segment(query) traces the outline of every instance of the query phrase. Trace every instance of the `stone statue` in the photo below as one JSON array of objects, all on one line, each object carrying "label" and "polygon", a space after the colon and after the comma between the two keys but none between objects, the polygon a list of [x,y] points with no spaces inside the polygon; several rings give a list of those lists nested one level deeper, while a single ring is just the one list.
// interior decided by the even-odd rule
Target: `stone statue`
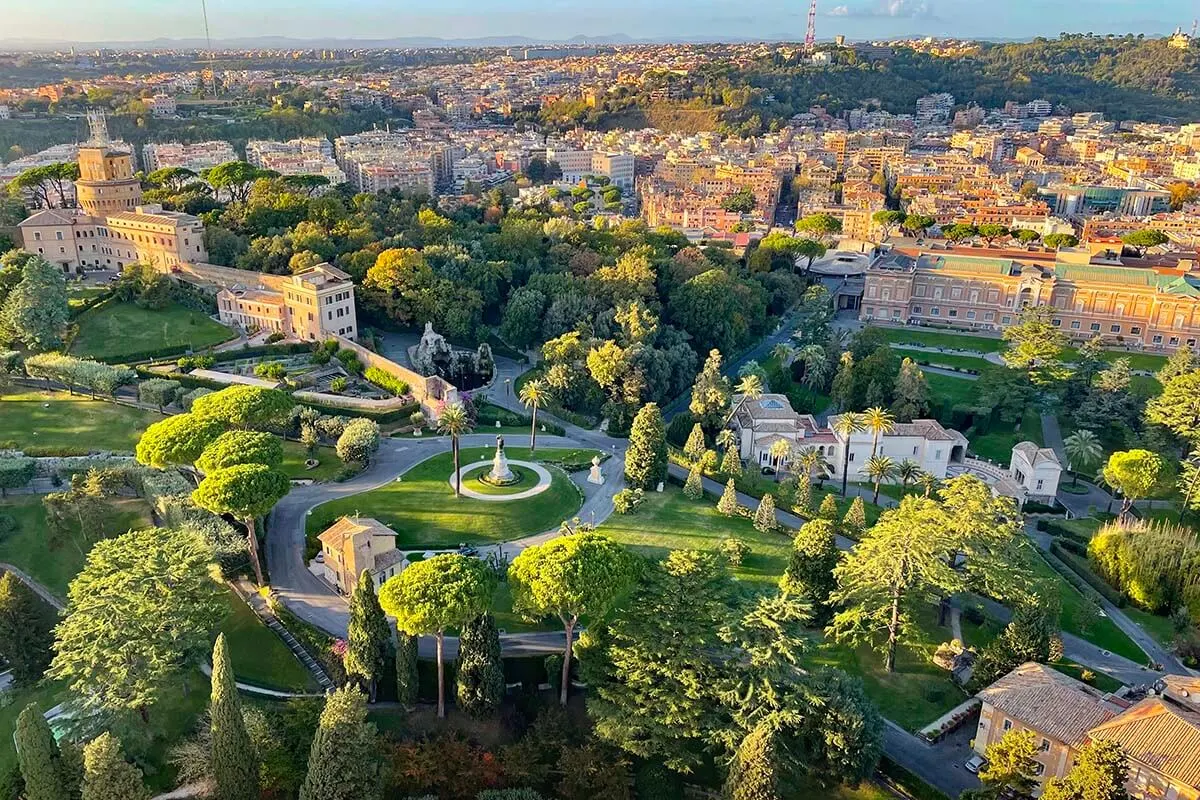
[{"label": "stone statue", "polygon": [[587,481],[596,485],[601,485],[606,482],[600,466],[601,460],[598,456],[594,456],[592,460],[592,464]]},{"label": "stone statue", "polygon": [[507,458],[504,452],[504,439],[502,435],[497,435],[496,439],[497,445],[490,472],[481,480],[487,484],[500,486],[511,485],[517,481],[517,477],[512,472],[508,464]]},{"label": "stone statue", "polygon": [[505,446],[504,439],[503,435],[497,435],[496,439],[497,441],[497,447],[498,451],[503,451]]}]

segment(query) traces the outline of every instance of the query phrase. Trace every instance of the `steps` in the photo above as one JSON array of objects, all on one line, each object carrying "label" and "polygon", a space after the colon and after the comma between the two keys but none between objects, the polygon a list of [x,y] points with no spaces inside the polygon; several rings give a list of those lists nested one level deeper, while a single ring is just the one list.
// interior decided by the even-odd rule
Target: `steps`
[{"label": "steps", "polygon": [[230,584],[236,594],[244,601],[266,626],[276,634],[311,674],[324,691],[328,692],[337,687],[322,666],[287,629],[272,611],[264,599],[249,587],[236,582]]}]

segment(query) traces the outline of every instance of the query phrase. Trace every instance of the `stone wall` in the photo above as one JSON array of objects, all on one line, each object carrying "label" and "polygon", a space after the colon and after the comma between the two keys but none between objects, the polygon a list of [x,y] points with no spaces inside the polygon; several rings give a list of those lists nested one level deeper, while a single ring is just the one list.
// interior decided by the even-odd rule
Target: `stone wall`
[{"label": "stone wall", "polygon": [[[407,383],[414,398],[421,406],[423,411],[430,420],[438,418],[441,406],[458,401],[458,389],[438,376],[426,377],[360,345],[343,337],[336,336],[339,346],[354,351],[366,367],[376,367]],[[365,400],[359,402],[383,404],[401,400],[401,397],[385,401],[375,400]],[[379,406],[355,406],[365,408],[376,407],[387,411],[388,405]],[[322,402],[326,402],[327,395],[318,395]],[[352,398],[335,397],[336,400],[345,401]]]}]

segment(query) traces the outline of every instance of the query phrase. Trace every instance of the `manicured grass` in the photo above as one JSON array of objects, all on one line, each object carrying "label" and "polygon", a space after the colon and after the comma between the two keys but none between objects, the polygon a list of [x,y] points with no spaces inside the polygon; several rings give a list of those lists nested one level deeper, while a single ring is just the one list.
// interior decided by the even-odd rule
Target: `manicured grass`
[{"label": "manicured grass", "polygon": [[1147,662],[1147,655],[1108,617],[1094,617],[1086,627],[1081,623],[1089,617],[1085,612],[1086,604],[1092,602],[1085,597],[1061,575],[1038,553],[1030,546],[1028,564],[1035,578],[1045,582],[1047,586],[1057,591],[1061,606],[1060,624],[1063,630],[1141,665]]},{"label": "manicured grass", "polygon": [[888,341],[897,344],[971,351],[983,353],[1003,351],[1006,346],[1004,340],[997,338],[939,331],[913,327],[906,328],[882,328]]},{"label": "manicured grass", "polygon": [[97,297],[108,291],[108,286],[68,286],[68,303],[72,308],[82,305],[88,301]]},{"label": "manicured grass", "polygon": [[79,330],[71,348],[71,353],[76,356],[109,359],[164,348],[188,346],[198,350],[229,340],[235,336],[230,329],[216,322],[201,312],[179,306],[172,306],[159,311],[144,309],[132,303],[108,302],[81,315],[77,321]]},{"label": "manicured grass", "polygon": [[957,405],[969,405],[975,400],[977,391],[976,386],[977,382],[966,377],[956,377],[924,371],[926,382],[929,387],[931,399],[939,403],[948,411]]},{"label": "manicured grass", "polygon": [[[1120,681],[1100,671],[1092,670],[1094,677],[1089,684],[1104,692],[1117,692],[1123,685]],[[1064,674],[1086,683],[1083,679],[1083,673],[1087,668],[1066,658],[1049,664],[1054,669]]]},{"label": "manicured grass", "polygon": [[0,397],[0,447],[12,447],[25,450],[28,454],[51,453],[58,455],[81,454],[103,450],[132,453],[144,427],[162,418],[155,413],[101,400],[90,400],[87,395],[70,395],[65,392],[47,392],[27,391]]},{"label": "manicured grass", "polygon": [[[18,530],[0,540],[0,561],[10,563],[26,572],[61,598],[66,599],[68,584],[83,567],[85,559],[84,554],[93,543],[85,543],[78,532],[78,523],[71,523],[71,535],[51,550],[49,542],[46,519],[41,496],[19,495],[0,501],[0,512],[12,515],[18,523]],[[106,538],[152,525],[149,509],[144,501],[136,499],[112,499],[108,501],[110,510],[103,515],[102,537]]]},{"label": "manicured grass", "polygon": [[[553,529],[576,513],[582,502],[579,490],[564,473],[552,467],[553,482],[549,489],[531,498],[507,502],[491,502],[464,497],[455,499],[450,483],[453,467],[452,455],[445,453],[430,458],[403,475],[401,479],[373,491],[330,502],[313,510],[306,527],[311,541],[340,516],[356,514],[376,518],[397,532],[397,548],[404,549],[421,547],[442,548],[455,546],[460,543],[483,544],[512,540]],[[596,452],[538,448],[535,459],[530,459],[528,448],[507,447],[509,460],[574,460],[578,457],[589,458]],[[493,457],[493,448],[463,448],[460,463],[464,465]]]},{"label": "manicured grass", "polygon": [[715,551],[723,538],[736,538],[746,543],[752,549],[741,565],[733,569],[734,575],[745,582],[768,588],[773,587],[786,569],[791,550],[791,532],[763,533],[755,529],[749,518],[727,517],[717,512],[715,499],[707,496],[699,500],[691,500],[676,486],[668,485],[662,494],[651,492],[634,514],[614,514],[600,527],[600,531],[648,557],[658,559],[666,556],[670,550],[687,549]]},{"label": "manicured grass", "polygon": [[[1099,355],[1100,359],[1110,363],[1123,358],[1129,361],[1131,369],[1137,371],[1156,372],[1164,366],[1168,356],[1118,350],[1105,350]],[[1068,347],[1063,350],[1062,359],[1068,362],[1075,362],[1079,357],[1079,350],[1075,347]]]},{"label": "manicured grass", "polygon": [[311,480],[319,482],[330,481],[341,472],[344,466],[337,457],[335,450],[331,447],[320,447],[316,455],[319,465],[312,470],[306,469],[305,464],[307,457],[306,449],[299,442],[283,441],[284,460],[281,466],[284,473],[290,478],[296,480]]},{"label": "manicured grass", "polygon": [[949,627],[939,628],[936,624],[937,608],[930,606],[918,610],[914,615],[916,623],[913,640],[898,647],[895,672],[890,674],[884,670],[884,652],[868,645],[853,647],[847,644],[827,642],[805,660],[810,663],[839,668],[860,677],[868,694],[885,717],[911,731],[915,731],[928,724],[966,699],[966,694],[951,681],[949,673],[933,664],[932,657],[938,645],[953,638]]},{"label": "manicured grass", "polygon": [[488,495],[503,496],[521,493],[533,488],[538,484],[539,476],[532,470],[518,466],[510,466],[509,470],[513,476],[516,482],[502,486],[490,484],[481,479],[489,474],[492,468],[490,462],[486,462],[478,466],[472,468],[463,476],[462,483],[463,487],[482,494]]},{"label": "manicured grass", "polygon": [[926,362],[934,366],[938,366],[952,369],[956,368],[980,371],[987,367],[991,363],[978,356],[940,353],[900,348],[893,348],[893,352],[900,358],[909,358],[919,363]]},{"label": "manicured grass", "polygon": [[1156,641],[1165,647],[1170,648],[1175,640],[1175,630],[1170,618],[1150,613],[1132,605],[1129,605],[1122,609],[1129,618],[1145,631]]},{"label": "manicured grass", "polygon": [[1017,430],[1013,431],[1001,423],[997,423],[993,430],[983,435],[977,435],[970,438],[970,451],[981,457],[1006,466],[1011,462],[1012,448],[1021,441],[1031,441],[1041,446],[1043,442],[1040,417],[1036,412],[1026,410]]},{"label": "manicured grass", "polygon": [[253,685],[282,691],[309,692],[319,691],[315,680],[278,636],[274,634],[240,598],[228,592],[229,614],[221,624],[220,631],[225,634],[236,677],[240,681]]}]

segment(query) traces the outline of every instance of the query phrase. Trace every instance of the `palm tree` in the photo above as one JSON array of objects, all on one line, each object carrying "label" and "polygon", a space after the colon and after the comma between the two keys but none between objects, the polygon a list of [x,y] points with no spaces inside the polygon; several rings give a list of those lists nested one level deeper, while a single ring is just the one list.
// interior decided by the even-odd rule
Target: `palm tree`
[{"label": "palm tree", "polygon": [[924,497],[929,498],[933,491],[937,489],[940,484],[940,480],[930,472],[922,472],[919,477],[918,481],[922,487],[924,492]]},{"label": "palm tree", "polygon": [[1090,430],[1082,429],[1073,433],[1064,440],[1064,449],[1069,461],[1069,467],[1072,471],[1074,477],[1073,486],[1077,485],[1079,471],[1087,469],[1098,464],[1103,456],[1103,447],[1097,435]]},{"label": "palm tree", "polygon": [[842,467],[843,475],[841,496],[846,497],[847,492],[848,472],[851,438],[853,434],[865,430],[860,413],[848,412],[833,419],[832,430],[844,440],[842,457],[843,462]]},{"label": "palm tree", "polygon": [[728,428],[723,428],[717,435],[715,440],[717,444],[726,450],[737,445],[737,436],[735,432]]},{"label": "palm tree", "polygon": [[873,480],[874,488],[873,502],[877,505],[882,481],[893,478],[896,474],[897,470],[896,462],[888,456],[872,456],[865,465],[865,473]]},{"label": "palm tree", "polygon": [[470,420],[462,403],[455,403],[444,408],[438,422],[438,429],[441,433],[450,435],[452,439],[452,447],[455,476],[455,498],[461,498],[461,475],[459,461],[459,437],[470,430]]},{"label": "palm tree", "polygon": [[810,344],[803,348],[796,357],[804,363],[805,370],[802,382],[811,389],[817,390],[825,386],[828,376],[830,366],[827,352],[823,346],[816,344]]},{"label": "palm tree", "polygon": [[924,473],[919,464],[911,459],[906,458],[901,461],[897,467],[897,475],[902,482],[902,486],[906,493],[907,487],[910,483],[914,484],[918,482]]},{"label": "palm tree", "polygon": [[777,472],[782,472],[785,468],[788,457],[791,451],[791,443],[787,440],[782,438],[775,441],[769,449],[769,455],[771,456]]},{"label": "palm tree", "polygon": [[879,407],[873,407],[863,412],[863,426],[872,432],[872,457],[877,456],[878,441],[880,436],[890,433],[895,430],[896,423],[893,414]]},{"label": "palm tree", "polygon": [[762,378],[757,373],[749,373],[742,377],[737,386],[735,392],[742,395],[751,400],[757,400],[761,398],[764,393],[764,387]]},{"label": "palm tree", "polygon": [[815,447],[809,446],[800,449],[795,458],[795,463],[802,469],[805,479],[811,481],[814,472],[819,470],[822,480],[828,469],[829,465],[822,453]]},{"label": "palm tree", "polygon": [[771,352],[771,357],[777,360],[783,369],[789,368],[797,354],[797,350],[786,342],[780,342],[774,346]]},{"label": "palm tree", "polygon": [[537,415],[540,405],[551,399],[551,392],[541,380],[531,380],[522,387],[519,393],[519,399],[525,407],[532,408],[532,414],[530,448],[531,455],[535,450],[536,444],[536,435]]}]

